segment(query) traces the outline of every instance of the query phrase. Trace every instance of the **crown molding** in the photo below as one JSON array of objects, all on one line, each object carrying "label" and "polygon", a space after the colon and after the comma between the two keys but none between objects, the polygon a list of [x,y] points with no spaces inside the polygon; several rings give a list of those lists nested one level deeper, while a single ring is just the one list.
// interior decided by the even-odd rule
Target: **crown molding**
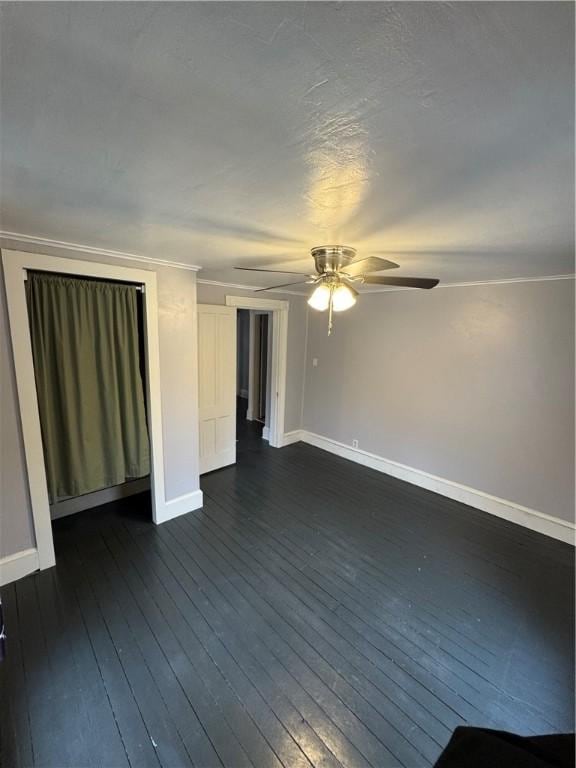
[{"label": "crown molding", "polygon": [[222,281],[216,281],[207,279],[203,279],[199,278],[196,283],[200,284],[221,287],[233,288],[243,290],[257,290],[263,286],[257,286],[241,284],[233,283]]},{"label": "crown molding", "polygon": [[[264,286],[257,286],[218,281],[197,278],[197,284],[202,285],[230,288],[240,290],[251,291],[262,290]],[[302,298],[306,298],[306,294],[294,291],[279,289],[268,289],[268,292],[273,292],[297,296]]]},{"label": "crown molding", "polygon": [[93,255],[152,264],[187,270],[196,272],[203,269],[199,266],[130,253],[56,240],[20,233],[9,232],[0,230],[0,240],[4,239],[24,245],[32,245],[44,248],[52,248]]},{"label": "crown molding", "polygon": [[[34,245],[40,247],[52,248],[93,255],[140,262],[198,272],[203,267],[174,261],[159,259],[153,257],[56,240],[37,236],[0,230],[0,238],[24,245]],[[576,280],[576,273],[567,274],[526,277],[447,283],[439,283],[435,289],[467,287],[561,280]],[[198,279],[197,283],[202,284],[251,291],[260,290],[262,286],[247,285],[229,282]],[[389,286],[367,291],[360,291],[360,295],[369,295],[390,292],[416,290],[411,288]],[[278,289],[269,289],[273,292],[306,298],[306,294],[301,292]]]},{"label": "crown molding", "polygon": [[[572,280],[576,279],[576,273],[570,274],[542,276],[537,277],[515,278],[475,281],[452,283],[441,283],[436,286],[434,290],[441,288],[452,288],[507,284],[561,280]],[[209,280],[199,278],[196,283],[200,284],[209,285],[249,291],[254,291],[262,288],[262,286],[256,286]],[[361,290],[362,286],[356,286],[361,288],[359,292],[361,296],[368,296],[381,293],[413,291],[418,289],[403,287],[385,287],[368,290]],[[302,298],[306,298],[306,294],[301,292],[278,289],[269,289],[269,292],[273,292],[298,296]]]},{"label": "crown molding", "polygon": [[[576,279],[576,272],[571,274],[551,275],[545,276],[509,278],[465,282],[445,283],[440,282],[434,289],[445,288],[474,287],[474,286],[495,285],[534,282],[562,280],[572,280]],[[414,288],[402,287],[394,287],[384,287],[374,290],[364,291],[360,291],[360,295],[364,296],[389,292],[419,290]]]}]

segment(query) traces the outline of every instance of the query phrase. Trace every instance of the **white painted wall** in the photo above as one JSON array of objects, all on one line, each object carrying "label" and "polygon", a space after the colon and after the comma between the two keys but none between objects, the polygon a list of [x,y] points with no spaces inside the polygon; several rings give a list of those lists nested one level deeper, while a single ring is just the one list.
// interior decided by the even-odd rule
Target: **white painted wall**
[{"label": "white painted wall", "polygon": [[[336,318],[332,337],[326,337],[326,315],[309,310],[304,419],[304,429],[349,445],[357,438],[360,449],[565,520],[574,520],[574,280],[543,281],[437,289],[430,291],[401,291],[362,296],[354,308]],[[312,358],[318,358],[318,367],[312,367]]]},{"label": "white painted wall", "polygon": [[[158,284],[161,402],[164,448],[166,499],[171,501],[199,489],[198,459],[196,333],[196,276],[193,271],[158,265],[144,261],[123,262],[110,257],[42,247],[36,250],[58,256],[131,266],[156,271]],[[0,523],[0,557],[10,555],[34,546],[34,541],[21,436],[19,431],[18,412],[5,301],[4,279],[0,287],[0,352],[2,367],[0,454],[2,458],[2,473]],[[36,249],[28,245],[24,248],[16,242],[3,240],[2,247],[32,252]]]},{"label": "white painted wall", "polygon": [[257,294],[250,290],[244,290],[216,285],[198,283],[198,304],[225,304],[227,295],[245,296],[252,297],[256,296],[289,302],[288,321],[287,380],[285,418],[284,432],[288,432],[301,428],[305,346],[306,332],[306,301],[304,296],[277,293]]}]

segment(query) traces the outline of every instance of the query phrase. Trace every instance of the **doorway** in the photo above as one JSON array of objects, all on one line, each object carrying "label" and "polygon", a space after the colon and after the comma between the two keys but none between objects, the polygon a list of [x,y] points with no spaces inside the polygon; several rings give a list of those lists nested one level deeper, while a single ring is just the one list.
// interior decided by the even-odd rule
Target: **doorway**
[{"label": "doorway", "polygon": [[47,479],[44,456],[25,289],[25,278],[28,271],[32,270],[123,282],[141,285],[143,289],[143,315],[147,411],[150,439],[150,480],[152,492],[152,516],[155,523],[159,523],[173,516],[165,497],[163,446],[160,404],[160,378],[156,274],[149,271],[91,262],[2,249],[10,327],[31,506],[36,546],[30,553],[28,572],[53,566],[55,562]]},{"label": "doorway", "polygon": [[271,378],[272,344],[272,329],[273,319],[272,312],[265,310],[238,309],[237,313],[236,418],[236,438],[238,450],[261,447],[262,441],[268,441],[270,432]]},{"label": "doorway", "polygon": [[103,505],[120,502],[136,494],[150,518],[150,460],[148,410],[144,383],[146,379],[144,315],[144,299],[142,285],[41,271],[29,271],[26,278],[27,303],[44,452],[52,521],[90,510],[100,513]]},{"label": "doorway", "polygon": [[[235,296],[226,296],[225,306],[218,304],[198,304],[199,440],[200,475],[236,463],[237,413],[237,401],[239,393],[237,382],[238,310],[258,310],[268,316],[266,332],[266,378],[261,382],[259,393],[267,392],[263,403],[264,423],[261,427],[262,435],[259,440],[266,436],[270,447],[282,447],[284,443],[284,414],[286,391],[288,317],[289,303],[285,301]],[[261,405],[253,406],[250,420],[242,419],[241,426],[248,428],[250,423],[254,424],[254,408]],[[244,397],[246,411],[248,415],[248,397]],[[247,396],[249,387],[240,388]],[[260,338],[265,339],[261,329]]]}]

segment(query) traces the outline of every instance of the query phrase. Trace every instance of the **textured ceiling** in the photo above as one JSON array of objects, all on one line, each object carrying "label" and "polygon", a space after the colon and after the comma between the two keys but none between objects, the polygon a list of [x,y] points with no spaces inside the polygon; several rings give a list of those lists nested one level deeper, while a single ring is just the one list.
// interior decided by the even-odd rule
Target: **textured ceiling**
[{"label": "textured ceiling", "polygon": [[573,273],[574,69],[574,6],[570,3],[138,3],[2,3],[1,111],[2,115],[2,229],[202,265],[204,278],[256,285],[274,284],[268,277],[232,271],[231,265],[310,268],[309,247],[338,241],[358,248],[360,255],[385,254],[401,263],[401,274],[440,277],[445,283]]}]

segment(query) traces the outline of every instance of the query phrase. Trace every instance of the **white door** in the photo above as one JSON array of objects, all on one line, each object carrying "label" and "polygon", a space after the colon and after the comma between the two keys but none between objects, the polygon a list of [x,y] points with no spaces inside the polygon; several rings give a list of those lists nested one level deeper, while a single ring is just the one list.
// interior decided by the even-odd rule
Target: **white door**
[{"label": "white door", "polygon": [[200,474],[234,463],[236,459],[236,308],[198,304],[199,419],[200,425],[199,445],[200,453]]}]

